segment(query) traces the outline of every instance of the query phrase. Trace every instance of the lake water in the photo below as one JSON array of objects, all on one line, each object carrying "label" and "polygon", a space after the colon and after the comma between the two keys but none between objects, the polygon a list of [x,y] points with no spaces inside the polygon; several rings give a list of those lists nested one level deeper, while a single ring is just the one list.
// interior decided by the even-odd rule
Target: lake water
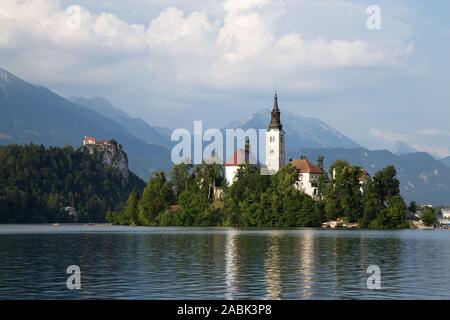
[{"label": "lake water", "polygon": [[[450,231],[418,231],[414,230],[394,231],[354,231],[291,229],[286,230],[207,228],[136,228],[105,226],[9,226],[0,226],[0,299],[227,299],[450,299]],[[66,268],[70,265],[78,265],[81,269],[81,290],[68,290]],[[367,289],[367,267],[377,264],[381,271],[381,290]]]}]

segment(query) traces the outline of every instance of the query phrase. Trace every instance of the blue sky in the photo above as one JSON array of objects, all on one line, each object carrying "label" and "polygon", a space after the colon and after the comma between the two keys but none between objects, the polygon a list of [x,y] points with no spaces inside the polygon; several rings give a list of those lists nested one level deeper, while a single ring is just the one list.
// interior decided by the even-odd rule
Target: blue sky
[{"label": "blue sky", "polygon": [[[222,1],[202,0],[134,0],[130,1],[58,0],[2,0],[0,11],[0,65],[24,78],[47,86],[65,96],[104,96],[133,116],[140,116],[152,124],[173,127],[192,127],[193,120],[203,120],[207,126],[222,127],[232,120],[244,118],[257,111],[271,106],[274,87],[278,88],[281,108],[291,110],[300,115],[320,118],[357,142],[372,149],[388,147],[399,139],[418,149],[442,156],[450,155],[450,18],[450,1],[421,1],[231,0]],[[381,30],[368,30],[366,7],[377,4],[381,10]]]}]

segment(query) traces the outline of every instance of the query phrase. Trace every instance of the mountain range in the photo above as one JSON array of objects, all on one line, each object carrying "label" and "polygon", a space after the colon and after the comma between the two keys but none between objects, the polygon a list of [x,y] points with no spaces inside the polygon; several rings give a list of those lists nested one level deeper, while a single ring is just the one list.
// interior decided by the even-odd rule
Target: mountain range
[{"label": "mountain range", "polygon": [[393,145],[389,150],[396,155],[400,155],[399,156],[408,154],[413,153],[417,153],[418,151],[409,145],[401,141],[398,141],[393,144]]},{"label": "mountain range", "polygon": [[76,104],[60,96],[44,87],[31,84],[0,68],[0,144],[25,144],[29,143],[58,146],[71,145],[77,147],[82,144],[84,135],[94,136],[100,139],[115,139],[122,144],[129,157],[131,170],[140,176],[145,178],[153,171],[157,169],[167,169],[170,165],[170,151],[159,144],[152,144],[146,143],[137,138],[117,122],[85,107]]},{"label": "mountain range", "polygon": [[85,107],[102,115],[118,123],[137,138],[148,144],[152,144],[161,145],[168,148],[170,147],[170,129],[150,126],[147,122],[138,117],[134,118],[129,116],[128,114],[112,105],[107,99],[100,97],[89,98],[77,97],[72,97],[68,100],[78,105]]},{"label": "mountain range", "polygon": [[442,163],[446,165],[446,166],[450,168],[450,155],[449,157],[442,159],[441,160]]},{"label": "mountain range", "polygon": [[[312,118],[302,117],[288,111],[283,110],[281,114],[281,120],[283,128],[286,133],[285,139],[286,143],[286,148],[293,150],[304,148],[357,148],[361,146],[320,120]],[[263,110],[254,114],[246,119],[232,122],[225,128],[234,129],[241,128],[246,130],[251,128],[258,129],[266,129],[270,120],[270,110]]]},{"label": "mountain range", "polygon": [[[170,158],[170,129],[151,126],[141,119],[131,117],[123,111],[115,107],[104,98],[88,98],[76,97],[66,99],[44,87],[35,85],[22,80],[5,70],[0,69],[0,144],[26,144],[30,143],[59,146],[70,145],[78,147],[85,135],[91,135],[101,139],[114,139],[123,145],[129,157],[130,169],[145,180],[155,170],[168,170],[172,164]],[[443,204],[450,204],[450,157],[439,161],[425,153],[420,153],[402,142],[397,143],[391,151],[383,150],[372,151],[365,149],[335,129],[317,119],[301,117],[293,113],[282,110],[281,118],[286,135],[286,144],[288,156],[294,158],[304,155],[314,162],[320,154],[324,156],[326,166],[339,159],[347,160],[352,163],[363,167],[372,174],[390,164],[395,164],[401,184],[402,193],[407,200],[414,200],[422,203]],[[225,128],[266,129],[270,118],[270,110],[263,110],[246,119],[232,122]]]},{"label": "mountain range", "polygon": [[450,204],[450,168],[446,166],[440,161],[426,153],[417,152],[398,156],[387,150],[381,150],[371,151],[364,148],[348,149],[336,148],[334,149],[305,149],[288,152],[289,158],[296,158],[305,156],[312,161],[316,161],[319,156],[324,156],[325,159],[324,164],[327,169],[335,160],[346,160],[355,165],[361,166],[365,169],[372,175],[389,165],[394,165],[397,170],[397,175],[401,183],[401,191],[406,201],[415,201],[420,203],[437,205]]}]

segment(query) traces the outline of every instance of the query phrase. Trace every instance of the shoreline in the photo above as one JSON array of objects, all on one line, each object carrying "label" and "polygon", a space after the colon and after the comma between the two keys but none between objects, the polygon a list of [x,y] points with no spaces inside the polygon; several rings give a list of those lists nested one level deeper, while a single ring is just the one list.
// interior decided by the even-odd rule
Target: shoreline
[{"label": "shoreline", "polygon": [[417,223],[413,225],[415,227],[395,229],[378,229],[362,228],[358,227],[356,223],[346,225],[352,225],[349,227],[344,225],[340,227],[324,227],[323,225],[331,223],[325,221],[321,227],[243,227],[221,226],[140,226],[118,225],[107,223],[93,223],[89,224],[85,223],[24,223],[0,224],[0,228],[41,227],[50,227],[57,231],[59,227],[75,227],[98,228],[126,228],[131,230],[136,229],[194,229],[204,228],[205,229],[227,229],[253,231],[274,230],[308,230],[341,231],[397,231],[414,230],[421,231],[450,230],[450,229],[442,227],[427,227]]}]

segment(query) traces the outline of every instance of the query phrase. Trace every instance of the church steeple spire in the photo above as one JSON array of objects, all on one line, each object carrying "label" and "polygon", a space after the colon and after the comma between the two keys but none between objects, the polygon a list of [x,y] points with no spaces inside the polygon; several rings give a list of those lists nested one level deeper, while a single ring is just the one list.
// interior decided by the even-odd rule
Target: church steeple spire
[{"label": "church steeple spire", "polygon": [[265,161],[266,167],[268,171],[274,173],[278,171],[285,163],[285,139],[284,137],[285,133],[282,127],[280,116],[280,110],[278,104],[278,94],[276,90],[275,92],[273,106],[271,113],[271,120],[269,124],[268,128],[266,132],[266,156]]},{"label": "church steeple spire", "polygon": [[269,125],[268,130],[274,129],[281,130],[282,128],[280,117],[280,110],[278,104],[278,95],[276,90],[275,92],[273,106],[271,113],[271,121]]},{"label": "church steeple spire", "polygon": [[275,90],[274,100],[273,109],[279,110],[278,103],[278,97],[277,90]]}]

